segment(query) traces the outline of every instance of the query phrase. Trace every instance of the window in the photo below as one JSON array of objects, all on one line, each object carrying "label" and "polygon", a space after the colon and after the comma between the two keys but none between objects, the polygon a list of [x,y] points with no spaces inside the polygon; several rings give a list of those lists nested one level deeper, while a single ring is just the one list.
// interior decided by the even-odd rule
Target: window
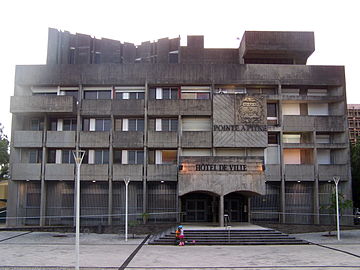
[{"label": "window", "polygon": [[143,164],[144,160],[144,151],[142,150],[115,150],[114,153],[114,163],[129,164]]},{"label": "window", "polygon": [[273,133],[269,132],[268,135],[268,144],[279,144],[278,135],[278,133]]},{"label": "window", "polygon": [[308,89],[307,91],[307,95],[310,96],[327,96],[327,89]]},{"label": "window", "polygon": [[181,87],[181,99],[210,99],[210,87]]},{"label": "window", "polygon": [[57,126],[58,120],[56,119],[50,119],[49,124],[49,130],[52,131],[57,131]]},{"label": "window", "polygon": [[[73,154],[71,150],[62,150],[62,163],[65,164],[75,164],[75,162]],[[86,157],[84,157],[83,162],[85,158]]]},{"label": "window", "polygon": [[89,119],[85,118],[87,119],[83,119],[83,131],[109,131],[111,128],[111,119],[97,119],[91,118]]},{"label": "window", "polygon": [[95,150],[95,157],[94,161],[96,161],[93,163],[98,164],[108,164],[109,162],[109,150],[103,149],[99,150]]},{"label": "window", "polygon": [[30,130],[36,131],[40,131],[44,129],[44,121],[41,119],[32,119],[30,125]]},{"label": "window", "polygon": [[56,150],[54,149],[49,149],[48,152],[47,163],[55,163],[56,161]]},{"label": "window", "polygon": [[282,90],[282,94],[284,95],[299,96],[300,90],[301,89],[297,89],[287,88],[289,89],[283,88]]},{"label": "window", "polygon": [[328,104],[329,103],[309,103],[308,106],[308,115],[329,115]]},{"label": "window", "polygon": [[123,87],[117,86],[119,87],[115,87],[115,98],[121,100],[129,100],[127,99],[136,100],[143,100],[144,98],[144,96],[145,88],[140,86],[127,87]]},{"label": "window", "polygon": [[38,149],[32,149],[30,150],[29,151],[29,163],[41,163],[42,159],[42,150]]},{"label": "window", "polygon": [[211,156],[211,149],[182,149],[181,155],[184,156]]},{"label": "window", "polygon": [[330,134],[316,134],[316,143],[330,143]]},{"label": "window", "polygon": [[155,130],[158,131],[175,131],[175,133],[178,129],[178,119],[156,119],[156,125]]},{"label": "window", "polygon": [[149,153],[149,164],[176,164],[177,162],[177,150],[150,150]]},{"label": "window", "polygon": [[77,101],[78,97],[78,91],[76,90],[65,90],[67,91],[63,91],[64,95],[69,96],[73,96]]},{"label": "window", "polygon": [[99,52],[95,52],[94,59],[94,63],[96,64],[100,64],[101,62],[101,53]]},{"label": "window", "polygon": [[[119,119],[120,121],[116,121],[117,129],[117,130],[126,131],[144,131],[144,119]],[[117,127],[120,125],[121,128]],[[121,125],[121,120],[122,120],[122,124]]]},{"label": "window", "polygon": [[283,142],[286,143],[300,143],[301,141],[301,134],[283,134]]},{"label": "window", "polygon": [[77,127],[77,123],[76,119],[64,119],[63,122],[63,131],[76,131]]},{"label": "window", "polygon": [[178,51],[172,51],[170,52],[169,53],[169,63],[178,63]]},{"label": "window", "polygon": [[282,114],[285,115],[300,115],[300,104],[298,103],[284,103],[282,106]]},{"label": "window", "polygon": [[162,88],[151,88],[150,91],[150,99],[154,100],[155,99],[175,100],[178,99],[178,95],[179,89],[176,87],[166,87]]},{"label": "window", "polygon": [[109,119],[96,119],[95,122],[95,131],[110,131],[111,127],[111,120]]},{"label": "window", "polygon": [[330,149],[318,149],[317,152],[317,160],[318,164],[331,164],[331,160]]},{"label": "window", "polygon": [[68,59],[68,63],[71,64],[75,64],[75,47],[70,47],[69,50]]},{"label": "window", "polygon": [[277,104],[275,103],[267,103],[267,114],[268,120],[270,117],[272,121],[274,117],[276,120],[277,118]]},{"label": "window", "polygon": [[84,99],[94,100],[101,99],[111,99],[111,90],[100,90],[98,91],[92,90],[90,91],[84,91]]},{"label": "window", "polygon": [[182,120],[182,130],[185,131],[211,131],[211,118],[209,117],[183,117]]}]

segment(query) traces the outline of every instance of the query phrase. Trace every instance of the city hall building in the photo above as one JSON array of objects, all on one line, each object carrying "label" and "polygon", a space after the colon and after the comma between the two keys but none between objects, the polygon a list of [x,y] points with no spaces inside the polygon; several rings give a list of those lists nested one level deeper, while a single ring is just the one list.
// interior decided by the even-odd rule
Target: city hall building
[{"label": "city hall building", "polygon": [[180,38],[164,39],[139,45],[49,29],[47,65],[16,66],[15,89],[11,100],[12,126],[10,175],[8,210],[8,226],[37,225],[72,225],[74,220],[75,166],[72,152],[77,149],[86,151],[81,167],[81,224],[123,224],[125,208],[125,179],[129,179],[129,212],[134,220],[145,218],[150,222],[208,222],[224,226],[224,215],[232,222],[252,222],[327,223],[333,219],[325,213],[334,185],[332,181],[334,176],[340,176],[340,191],[351,200],[351,179],[350,174],[344,66],[306,66],[307,59],[314,51],[314,32],[267,32],[245,31],[238,48],[204,48],[204,36],[187,36],[187,46],[180,46]]}]

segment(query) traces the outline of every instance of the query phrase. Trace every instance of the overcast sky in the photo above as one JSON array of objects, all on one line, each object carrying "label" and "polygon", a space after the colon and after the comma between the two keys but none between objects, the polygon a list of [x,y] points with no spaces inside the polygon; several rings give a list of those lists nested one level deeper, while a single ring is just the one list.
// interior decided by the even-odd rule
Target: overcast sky
[{"label": "overcast sky", "polygon": [[104,37],[139,44],[143,41],[152,41],[160,38],[181,36],[183,46],[187,35],[205,35],[205,47],[237,48],[245,30],[301,31],[315,31],[315,51],[308,61],[309,65],[345,65],[346,70],[348,103],[360,103],[360,89],[357,79],[360,75],[360,39],[359,20],[360,1],[354,0],[330,1],[332,0],[272,1],[268,0],[260,1],[253,0],[221,1],[181,0],[177,1],[167,0],[135,0],[131,1],[123,0],[82,1],[78,0],[49,0],[45,1],[35,0],[5,0],[0,2],[0,28],[1,32],[0,49],[2,55],[0,63],[0,81],[1,85],[0,98],[0,121],[5,127],[5,132],[10,136],[11,118],[9,111],[10,97],[13,93],[13,87],[15,65],[32,64],[45,64],[46,60],[48,27],[91,35],[99,38]]}]

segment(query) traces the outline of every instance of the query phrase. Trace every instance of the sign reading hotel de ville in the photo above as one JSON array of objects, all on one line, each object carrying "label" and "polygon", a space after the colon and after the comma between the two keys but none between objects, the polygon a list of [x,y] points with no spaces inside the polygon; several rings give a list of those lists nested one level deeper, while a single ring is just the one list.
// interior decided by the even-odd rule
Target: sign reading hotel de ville
[{"label": "sign reading hotel de ville", "polygon": [[267,147],[267,132],[266,109],[266,101],[265,97],[261,96],[235,95],[217,94],[219,95],[214,95],[213,104],[213,141],[215,147]]}]

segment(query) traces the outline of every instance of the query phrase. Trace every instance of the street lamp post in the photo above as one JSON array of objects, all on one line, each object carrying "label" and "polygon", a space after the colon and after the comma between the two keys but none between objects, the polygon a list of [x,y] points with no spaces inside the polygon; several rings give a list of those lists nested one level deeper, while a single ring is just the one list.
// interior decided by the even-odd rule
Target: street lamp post
[{"label": "street lamp post", "polygon": [[338,190],[338,185],[340,178],[341,177],[335,176],[333,178],[335,184],[336,194],[336,209],[337,225],[337,239],[340,240],[340,224],[339,211],[339,207]]},{"label": "street lamp post", "polygon": [[76,150],[72,152],[74,153],[73,154],[76,165],[76,237],[75,242],[76,256],[76,265],[74,269],[79,270],[79,242],[80,222],[80,168],[85,152],[84,150]]},{"label": "street lamp post", "polygon": [[130,181],[130,178],[128,177],[127,176],[124,180],[125,184],[125,240],[127,243],[128,239],[128,185]]}]

